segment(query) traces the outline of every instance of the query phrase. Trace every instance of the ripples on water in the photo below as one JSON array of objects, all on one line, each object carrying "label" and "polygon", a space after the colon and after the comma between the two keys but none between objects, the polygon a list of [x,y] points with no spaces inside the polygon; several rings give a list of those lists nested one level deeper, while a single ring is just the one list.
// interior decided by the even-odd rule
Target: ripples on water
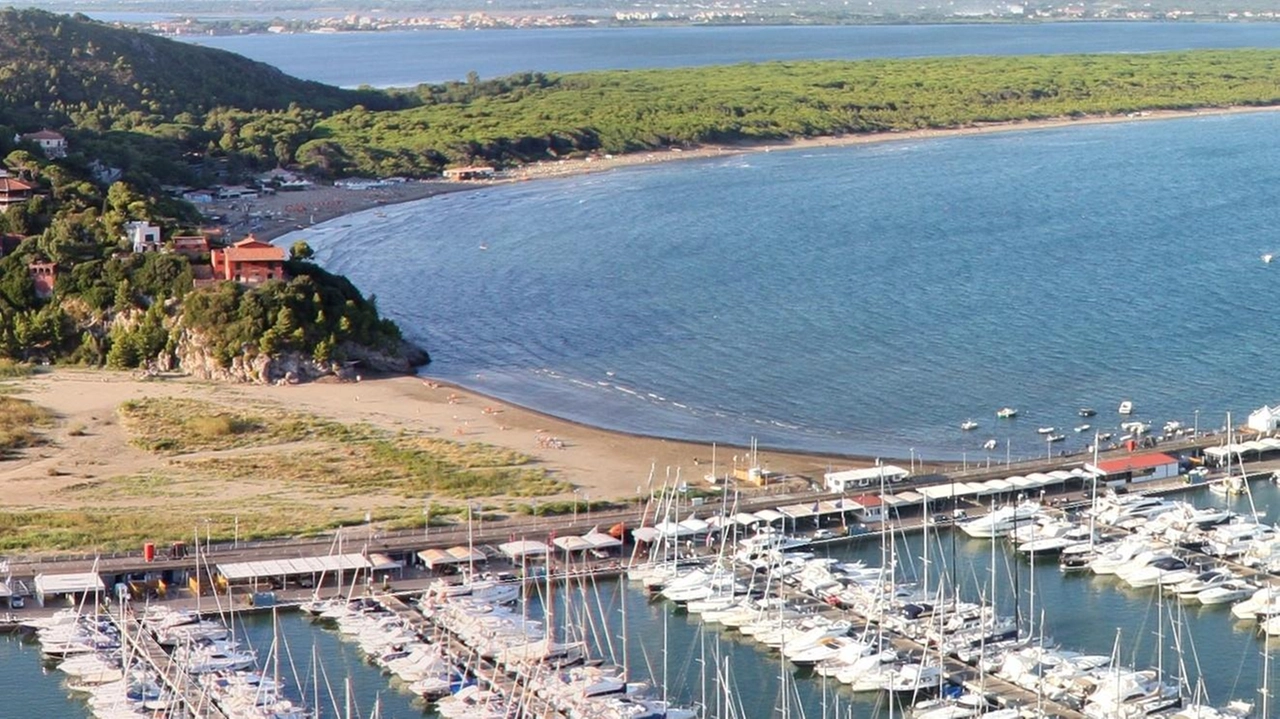
[{"label": "ripples on water", "polygon": [[[1106,125],[718,158],[462,192],[343,219],[281,240],[309,239],[326,267],[348,275],[434,355],[430,373],[572,419],[635,432],[742,442],[755,435],[767,444],[807,449],[905,456],[908,451],[981,460],[981,442],[993,437],[1019,457],[1046,451],[1036,426],[1072,427],[1079,405],[1098,408],[1097,426],[1117,425],[1117,403],[1130,398],[1147,421],[1192,420],[1198,408],[1202,427],[1221,426],[1225,413],[1272,401],[1265,384],[1279,369],[1273,341],[1280,327],[1268,305],[1277,270],[1259,256],[1280,246],[1274,227],[1280,149],[1273,142],[1280,114],[1258,114]],[[996,422],[993,411],[1008,404],[1023,411],[1017,420]],[[1080,450],[1085,436],[1069,432],[1059,449]],[[957,425],[970,416],[983,426],[962,434]]]}]

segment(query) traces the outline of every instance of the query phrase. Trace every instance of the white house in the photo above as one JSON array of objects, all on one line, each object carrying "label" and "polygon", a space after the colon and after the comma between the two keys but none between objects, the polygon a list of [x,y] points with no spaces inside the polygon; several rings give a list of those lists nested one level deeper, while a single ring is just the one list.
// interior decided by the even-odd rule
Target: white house
[{"label": "white house", "polygon": [[1247,426],[1257,432],[1267,434],[1275,431],[1280,428],[1280,405],[1275,406],[1264,406],[1253,412],[1248,416]]},{"label": "white house", "polygon": [[881,466],[827,473],[824,476],[826,489],[833,492],[842,492],[861,489],[875,489],[879,487],[882,481],[886,483],[901,481],[910,475],[909,470],[893,465],[881,465]]},{"label": "white house", "polygon": [[15,137],[15,142],[29,141],[38,145],[43,153],[47,158],[54,159],[65,157],[67,153],[67,142],[64,136],[59,133],[48,130],[41,130],[37,132],[24,134]]},{"label": "white house", "polygon": [[161,232],[160,228],[145,221],[130,221],[125,227],[127,239],[130,243],[135,253],[141,253],[159,250],[161,243]]}]

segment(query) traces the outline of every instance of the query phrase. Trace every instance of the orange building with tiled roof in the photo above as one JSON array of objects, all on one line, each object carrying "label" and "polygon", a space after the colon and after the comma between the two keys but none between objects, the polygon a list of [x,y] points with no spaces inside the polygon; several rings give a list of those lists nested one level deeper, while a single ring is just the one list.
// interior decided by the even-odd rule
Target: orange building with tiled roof
[{"label": "orange building with tiled roof", "polygon": [[230,246],[214,250],[210,253],[214,276],[219,280],[233,281],[243,284],[258,284],[277,279],[287,279],[284,269],[285,251],[268,243],[256,240],[252,235]]},{"label": "orange building with tiled roof", "polygon": [[12,177],[0,177],[0,210],[5,209],[13,205],[25,202],[33,196],[34,186]]}]

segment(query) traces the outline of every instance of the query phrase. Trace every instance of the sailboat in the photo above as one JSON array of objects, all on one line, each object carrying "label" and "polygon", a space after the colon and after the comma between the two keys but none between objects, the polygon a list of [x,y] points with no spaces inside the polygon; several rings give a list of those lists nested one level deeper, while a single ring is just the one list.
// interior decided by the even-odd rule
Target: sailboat
[{"label": "sailboat", "polygon": [[[1221,479],[1209,482],[1209,490],[1215,494],[1226,496],[1231,496],[1245,493],[1248,489],[1247,478],[1241,465],[1237,462],[1240,472],[1234,474],[1231,458],[1231,452],[1228,452],[1226,458],[1227,463],[1226,476]],[[1226,446],[1230,449],[1233,445],[1233,433],[1230,412],[1227,416],[1228,437]]]}]

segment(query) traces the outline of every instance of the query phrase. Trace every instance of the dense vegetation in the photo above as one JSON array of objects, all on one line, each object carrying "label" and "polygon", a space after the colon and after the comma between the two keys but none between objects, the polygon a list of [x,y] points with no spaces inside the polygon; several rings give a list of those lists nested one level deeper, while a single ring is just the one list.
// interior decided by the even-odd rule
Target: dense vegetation
[{"label": "dense vegetation", "polygon": [[474,85],[471,97],[459,97],[459,87],[419,87],[420,107],[385,114],[352,109],[320,122],[314,139],[301,148],[300,158],[328,157],[328,168],[349,172],[417,172],[455,162],[483,161],[516,163],[585,151],[620,153],[689,143],[732,142],[966,126],[989,122],[1238,105],[1270,105],[1280,102],[1280,51],[1240,50],[1127,55],[943,58],[841,62],[788,62],[687,69],[619,71],[564,75],[530,74]]}]

